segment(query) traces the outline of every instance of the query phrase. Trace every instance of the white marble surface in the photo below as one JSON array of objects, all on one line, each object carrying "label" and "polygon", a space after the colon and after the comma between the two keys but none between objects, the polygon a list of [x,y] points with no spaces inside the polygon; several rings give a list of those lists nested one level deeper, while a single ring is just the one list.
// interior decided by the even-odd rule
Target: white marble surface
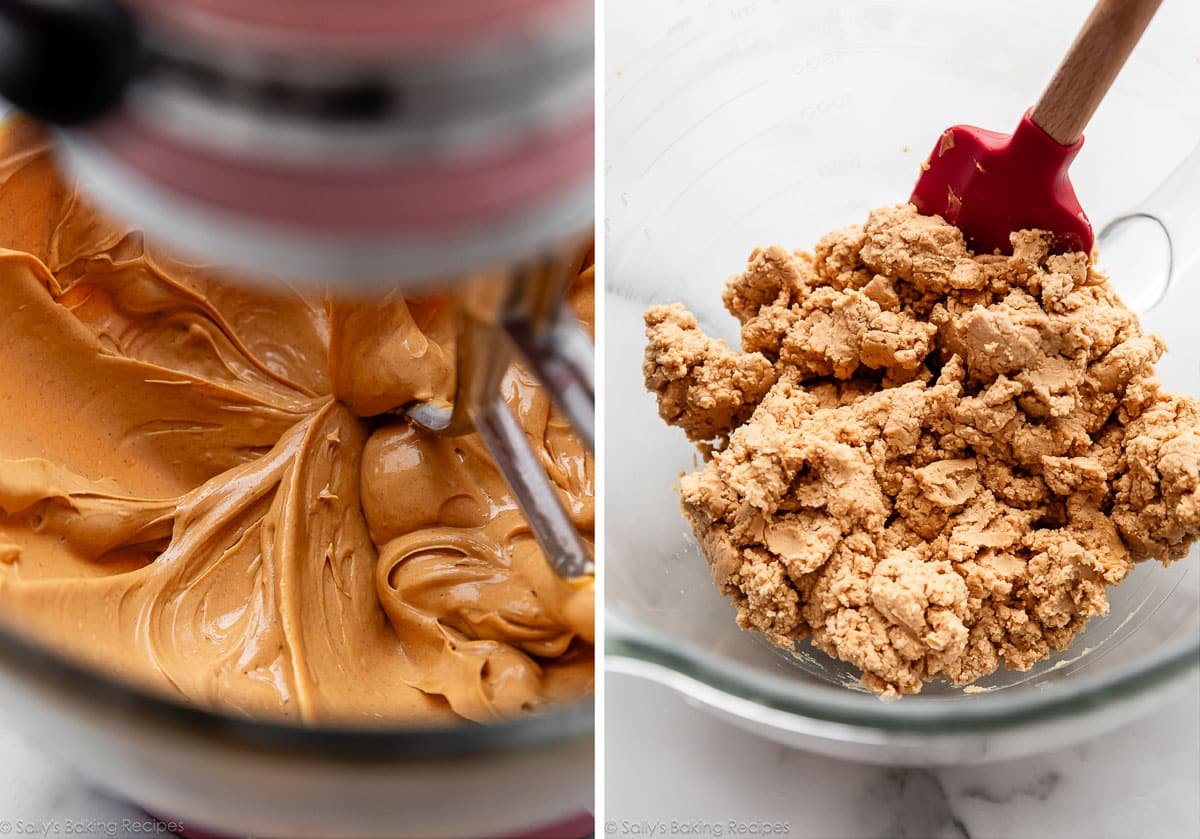
[{"label": "white marble surface", "polygon": [[1176,839],[1200,836],[1200,674],[1193,674],[1191,692],[1150,717],[1087,744],[1027,759],[983,767],[923,770],[890,769],[847,763],[792,750],[745,733],[688,704],[666,688],[631,677],[607,674],[605,834],[610,837],[669,837],[682,835],[717,837],[761,835],[727,830],[730,819],[748,826],[769,823],[787,839],[1036,839]]},{"label": "white marble surface", "polygon": [[0,836],[29,836],[50,839],[65,836],[87,839],[142,839],[146,837],[170,839],[176,835],[164,824],[153,819],[137,808],[92,790],[72,773],[44,754],[19,731],[0,718]]}]

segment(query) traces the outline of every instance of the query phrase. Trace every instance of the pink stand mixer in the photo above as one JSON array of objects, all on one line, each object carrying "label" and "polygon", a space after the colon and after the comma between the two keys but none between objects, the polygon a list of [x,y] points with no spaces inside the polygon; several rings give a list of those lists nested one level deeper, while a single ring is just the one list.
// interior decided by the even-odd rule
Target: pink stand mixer
[{"label": "pink stand mixer", "polygon": [[591,232],[593,216],[593,9],[587,0],[339,0],[76,0],[0,0],[0,96],[55,127],[64,157],[99,204],[181,249],[208,254],[246,269],[253,282],[272,282],[257,271],[349,293],[451,290],[459,323],[455,401],[408,405],[408,418],[438,434],[480,433],[504,473],[553,568],[567,578],[593,571],[592,559],[499,391],[500,379],[517,357],[543,381],[581,438],[591,446],[594,432],[593,345],[562,301]]}]

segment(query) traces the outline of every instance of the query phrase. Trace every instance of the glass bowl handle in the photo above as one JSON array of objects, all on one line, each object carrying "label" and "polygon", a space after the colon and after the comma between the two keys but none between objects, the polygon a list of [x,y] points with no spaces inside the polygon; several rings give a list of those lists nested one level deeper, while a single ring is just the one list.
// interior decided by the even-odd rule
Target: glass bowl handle
[{"label": "glass bowl handle", "polygon": [[[1197,206],[1200,195],[1200,145],[1197,145],[1158,187],[1133,208],[1108,222],[1099,234],[1101,260],[1110,267],[1119,266],[1121,270],[1112,270],[1114,284],[1128,304],[1137,311],[1147,311],[1162,302],[1173,283],[1200,259],[1200,210]],[[1146,265],[1152,259],[1158,269],[1147,273]],[[1125,288],[1122,283],[1137,282],[1137,288]]]}]

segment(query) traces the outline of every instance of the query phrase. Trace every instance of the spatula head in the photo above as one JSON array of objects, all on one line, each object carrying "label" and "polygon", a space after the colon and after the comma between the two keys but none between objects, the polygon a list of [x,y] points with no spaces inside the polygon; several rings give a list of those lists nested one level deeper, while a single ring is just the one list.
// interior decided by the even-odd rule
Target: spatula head
[{"label": "spatula head", "polygon": [[1059,144],[1031,121],[1028,112],[1012,136],[965,125],[954,126],[943,132],[925,164],[910,199],[921,214],[939,215],[962,230],[969,245],[978,253],[1011,253],[1010,233],[1026,228],[1050,231],[1055,252],[1081,251],[1090,254],[1094,243],[1094,232],[1078,201],[1068,177],[1068,168],[1082,144],[1082,138],[1069,147]]}]

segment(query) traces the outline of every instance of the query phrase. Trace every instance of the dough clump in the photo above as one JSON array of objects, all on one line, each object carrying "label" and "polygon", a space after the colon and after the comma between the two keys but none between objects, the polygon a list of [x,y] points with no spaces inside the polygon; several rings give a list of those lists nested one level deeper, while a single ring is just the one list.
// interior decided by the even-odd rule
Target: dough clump
[{"label": "dough clump", "polygon": [[904,205],[874,210],[863,224],[827,234],[811,254],[772,247],[753,251],[746,270],[729,281],[723,303],[741,323],[741,351],[706,336],[679,304],[648,310],[644,375],[666,421],[683,429],[708,457],[705,464],[681,480],[682,504],[720,588],[737,605],[738,624],[789,650],[802,639],[862,670],[864,685],[884,696],[916,693],[931,678],[966,686],[1002,666],[1021,671],[1069,645],[1093,616],[1107,613],[1106,587],[1120,583],[1136,562],[1154,558],[1165,564],[1183,557],[1200,532],[1200,408],[1195,399],[1162,391],[1153,371],[1165,344],[1142,329],[1084,253],[1051,254],[1048,236],[1036,230],[1014,233],[1012,256],[971,254],[956,227]]}]

